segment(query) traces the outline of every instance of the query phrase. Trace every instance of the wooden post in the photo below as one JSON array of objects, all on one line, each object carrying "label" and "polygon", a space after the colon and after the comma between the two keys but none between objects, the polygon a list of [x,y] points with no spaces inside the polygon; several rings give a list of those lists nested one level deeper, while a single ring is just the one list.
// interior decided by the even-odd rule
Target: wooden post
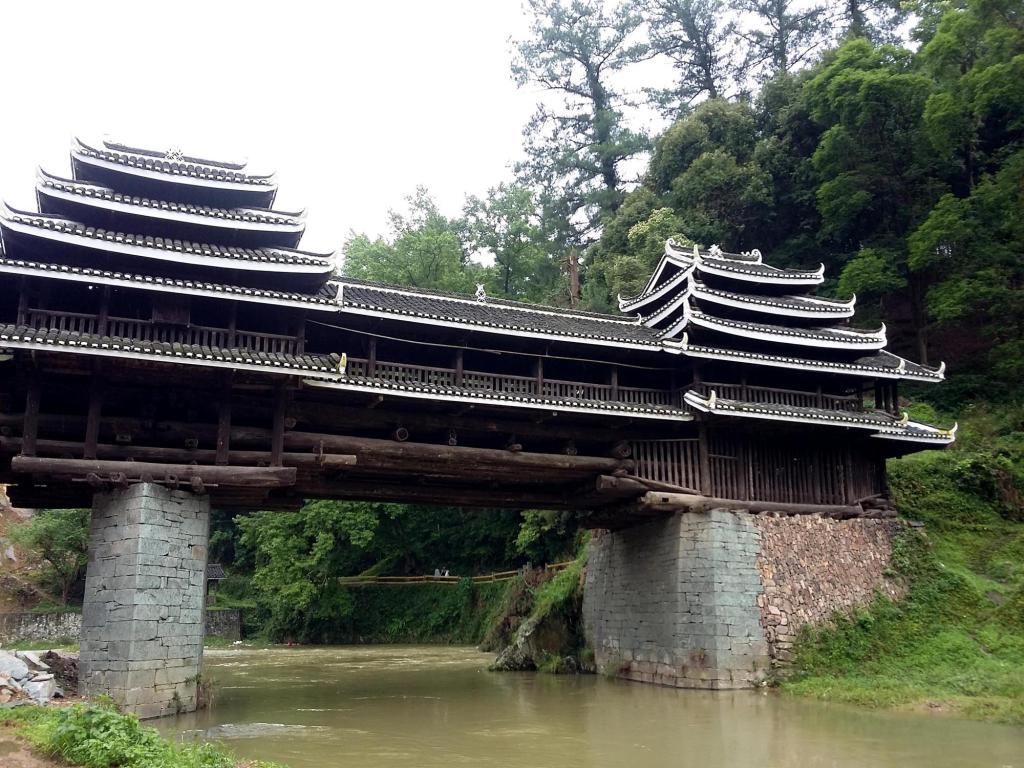
[{"label": "wooden post", "polygon": [[612,366],[609,377],[610,391],[610,400],[614,402],[619,401],[619,393],[618,370],[618,366]]},{"label": "wooden post", "polygon": [[464,370],[464,354],[462,349],[457,349],[455,353],[454,370],[455,368],[454,379],[454,386],[459,387],[463,386]]},{"label": "wooden post", "polygon": [[22,455],[29,456],[35,456],[37,447],[40,403],[40,391],[38,379],[34,371],[30,376],[27,387],[26,402],[23,425]]},{"label": "wooden post", "polygon": [[271,440],[271,466],[276,467],[282,466],[282,457],[284,445],[284,435],[287,406],[287,390],[283,384],[277,388]]},{"label": "wooden post", "polygon": [[366,376],[369,378],[374,378],[377,360],[377,342],[376,338],[370,338],[368,342],[368,352],[366,370]]},{"label": "wooden post", "polygon": [[709,446],[709,442],[707,424],[702,421],[698,427],[699,440],[698,445],[699,450],[700,472],[700,483],[702,495],[712,496]]},{"label": "wooden post", "polygon": [[237,341],[237,331],[238,309],[237,302],[232,302],[231,305],[229,317],[228,332],[228,348],[234,348]]},{"label": "wooden post", "polygon": [[216,464],[221,465],[227,465],[229,461],[231,425],[231,380],[228,376],[223,387],[221,399],[218,405],[218,422],[216,446]]},{"label": "wooden post", "polygon": [[818,409],[823,409],[824,407],[823,387],[819,384],[816,389],[816,401]]},{"label": "wooden post", "polygon": [[20,282],[19,287],[19,297],[16,323],[19,325],[25,325],[27,322],[27,316],[29,295],[31,283],[29,277],[23,277]]},{"label": "wooden post", "polygon": [[87,415],[86,424],[85,440],[83,450],[83,459],[96,459],[104,390],[102,379],[102,368],[98,365],[94,365]]},{"label": "wooden post", "polygon": [[535,360],[534,370],[535,382],[535,394],[540,397],[543,393],[544,373],[543,358],[539,357]]},{"label": "wooden post", "polygon": [[97,322],[97,336],[106,336],[109,316],[109,309],[111,293],[111,286],[104,286],[102,292]]},{"label": "wooden post", "polygon": [[305,336],[307,312],[304,310],[299,313],[297,320],[297,326],[295,331],[296,345],[296,354],[300,355],[304,354],[306,341]]}]

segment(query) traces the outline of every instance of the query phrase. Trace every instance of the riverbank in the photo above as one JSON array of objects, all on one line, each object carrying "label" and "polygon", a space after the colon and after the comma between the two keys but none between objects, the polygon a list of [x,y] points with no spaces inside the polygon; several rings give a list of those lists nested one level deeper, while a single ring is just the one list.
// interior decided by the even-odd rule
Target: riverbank
[{"label": "riverbank", "polygon": [[[791,677],[781,681],[781,690],[791,694],[885,709],[925,711],[1020,725],[1024,724],[1024,524],[1021,520],[1019,448],[1007,438],[968,432],[961,450],[926,454],[890,463],[890,481],[901,515],[925,525],[907,532],[894,551],[892,567],[908,584],[907,596],[896,604],[882,597],[866,608],[836,620],[831,626],[805,632],[798,643]],[[972,441],[986,446],[975,450]]]},{"label": "riverbank", "polygon": [[176,744],[165,738],[154,728],[142,725],[134,716],[122,714],[110,705],[101,702],[58,707],[23,706],[0,711],[0,755],[5,768],[56,768],[70,766],[85,768],[248,768],[284,768],[274,763],[237,759],[233,753],[221,744],[200,742]]}]

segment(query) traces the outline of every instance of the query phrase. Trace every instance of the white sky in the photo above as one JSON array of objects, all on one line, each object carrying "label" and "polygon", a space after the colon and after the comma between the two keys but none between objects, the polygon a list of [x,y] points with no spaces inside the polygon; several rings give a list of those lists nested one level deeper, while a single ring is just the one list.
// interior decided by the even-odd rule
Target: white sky
[{"label": "white sky", "polygon": [[0,195],[16,207],[32,207],[35,166],[68,176],[70,137],[113,135],[129,142],[207,149],[227,158],[246,157],[256,166],[277,170],[281,186],[276,208],[309,208],[308,231],[302,246],[322,250],[338,247],[350,229],[381,235],[386,232],[386,212],[421,183],[430,187],[445,212],[458,213],[466,193],[479,194],[511,175],[510,165],[520,154],[521,128],[532,112],[537,93],[517,90],[509,74],[509,37],[522,35],[527,26],[517,0],[477,0],[345,2],[282,0],[273,3],[176,0],[171,3],[121,2],[5,2],[3,46],[8,82],[0,131]]}]

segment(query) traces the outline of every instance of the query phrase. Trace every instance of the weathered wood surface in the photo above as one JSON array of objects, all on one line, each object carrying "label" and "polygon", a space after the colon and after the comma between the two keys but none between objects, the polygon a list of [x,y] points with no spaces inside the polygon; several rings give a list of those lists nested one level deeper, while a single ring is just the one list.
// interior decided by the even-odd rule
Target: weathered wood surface
[{"label": "weathered wood surface", "polygon": [[292,467],[229,467],[183,464],[169,464],[150,462],[113,461],[14,456],[10,464],[14,472],[45,476],[86,479],[92,477],[99,479],[118,477],[128,481],[149,478],[156,482],[176,479],[183,483],[189,483],[194,479],[206,484],[221,486],[235,486],[269,488],[287,487],[296,484],[296,469]]}]

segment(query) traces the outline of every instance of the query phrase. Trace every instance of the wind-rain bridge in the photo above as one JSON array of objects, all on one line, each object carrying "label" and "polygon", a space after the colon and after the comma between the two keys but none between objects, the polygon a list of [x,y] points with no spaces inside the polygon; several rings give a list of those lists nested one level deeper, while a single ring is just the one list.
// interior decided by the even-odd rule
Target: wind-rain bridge
[{"label": "wind-rain bridge", "polygon": [[[275,210],[276,178],[237,164],[101,141],[74,141],[71,179],[40,171],[36,183],[38,211],[0,210],[0,431],[0,477],[15,504],[30,507],[94,506],[80,659],[86,691],[105,691],[144,716],[170,712],[172,698],[191,706],[201,656],[203,591],[209,509],[291,509],[313,498],[576,509],[589,527],[614,530],[598,540],[587,581],[614,595],[626,559],[645,560],[634,532],[651,520],[676,520],[668,536],[744,553],[745,524],[722,509],[859,518],[892,515],[886,500],[885,458],[952,443],[954,432],[911,421],[898,408],[899,381],[939,382],[944,374],[886,352],[886,331],[851,327],[855,303],[814,296],[824,271],[769,267],[758,252],[728,253],[667,242],[664,256],[638,296],[620,300],[621,316],[504,301],[377,284],[334,275],[335,255],[299,250],[305,214]],[[723,687],[750,683],[764,663],[764,636],[718,641],[719,630],[693,633],[698,622],[660,626],[658,639],[627,638],[613,606],[589,603],[588,624],[600,660],[611,662],[631,643],[657,645],[662,681]],[[696,678],[686,670],[697,650],[705,669]],[[638,623],[674,620],[662,609]],[[682,566],[662,563],[678,584]]]}]

